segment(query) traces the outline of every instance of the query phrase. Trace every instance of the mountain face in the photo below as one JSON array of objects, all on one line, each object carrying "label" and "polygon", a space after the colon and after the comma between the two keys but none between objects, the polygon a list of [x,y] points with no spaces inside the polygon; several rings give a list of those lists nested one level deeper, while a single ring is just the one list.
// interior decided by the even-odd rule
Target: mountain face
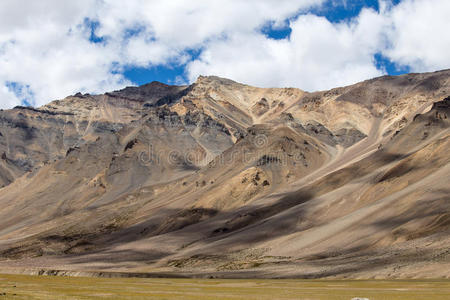
[{"label": "mountain face", "polygon": [[120,272],[188,276],[249,277],[290,277],[313,278],[326,277],[379,278],[450,277],[450,118],[450,70],[431,73],[379,77],[350,86],[312,93],[293,88],[257,88],[214,76],[200,77],[191,86],[170,86],[156,82],[99,95],[77,94],[38,108],[22,107],[0,111],[0,271],[59,274]]}]

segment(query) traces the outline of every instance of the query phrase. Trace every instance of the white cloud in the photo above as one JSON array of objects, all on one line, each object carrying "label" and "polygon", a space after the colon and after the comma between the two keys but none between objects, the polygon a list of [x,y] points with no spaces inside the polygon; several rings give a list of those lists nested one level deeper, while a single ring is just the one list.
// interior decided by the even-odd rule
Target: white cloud
[{"label": "white cloud", "polygon": [[[29,86],[35,98],[19,97],[37,105],[41,105],[54,99],[64,97],[77,91],[92,92],[98,92],[121,87],[127,83],[121,75],[111,73],[111,62],[118,59],[117,55],[100,44],[89,43],[90,32],[84,24],[84,19],[89,17],[88,7],[94,1],[75,1],[68,3],[57,1],[2,1],[0,5],[0,53],[0,87],[5,91],[7,82],[15,82],[21,85]],[[11,105],[11,101],[5,100],[6,94],[0,100],[5,108]],[[9,95],[13,92],[9,89]]]},{"label": "white cloud", "polygon": [[[130,1],[98,0],[65,1],[53,0],[33,1],[17,0],[2,0],[0,4],[0,107],[10,107],[17,104],[23,96],[14,94],[6,83],[14,82],[29,87],[33,95],[32,104],[37,105],[78,92],[99,93],[132,84],[119,73],[124,67],[187,64],[186,73],[191,81],[201,74],[213,74],[260,86],[294,86],[309,90],[326,88],[351,83],[381,74],[374,64],[373,54],[381,53],[399,65],[407,65],[418,71],[440,69],[450,66],[448,50],[450,37],[444,32],[448,28],[449,2],[445,0],[405,0],[399,5],[392,7],[383,2],[381,14],[367,9],[351,22],[338,24],[331,23],[324,18],[305,13],[292,20],[301,11],[306,12],[313,6],[319,7],[326,0],[237,0],[221,1],[199,0],[194,1],[176,0],[171,1],[141,0]],[[259,30],[268,24],[275,26],[289,25],[292,30],[290,39],[274,40],[262,34]],[[90,22],[98,22],[94,33],[103,39],[101,43],[89,42],[91,31]],[[194,61],[189,54],[192,49],[201,53]],[[176,82],[183,82],[183,78],[177,77]]]},{"label": "white cloud", "polygon": [[386,73],[383,68],[377,69],[374,54],[382,54],[399,66],[408,66],[413,71],[431,71],[450,67],[450,36],[446,31],[450,26],[450,0],[406,0],[394,7],[388,2],[380,1],[380,13],[370,9],[363,9],[359,16],[349,22],[333,23],[324,18],[309,14],[301,15],[289,24],[292,30],[289,40],[275,40],[268,38],[259,33],[240,33],[225,39],[212,40],[207,43],[201,56],[188,64],[187,71],[190,80],[194,80],[198,75],[212,74],[219,75],[250,84],[262,86],[294,86],[309,90],[320,90],[350,84]]},{"label": "white cloud", "polygon": [[0,86],[0,109],[4,109],[13,107],[21,104],[21,100],[17,98],[15,94],[9,90],[6,86]]},{"label": "white cloud", "polygon": [[387,37],[390,45],[384,52],[385,55],[400,65],[410,66],[413,71],[420,72],[446,68],[450,68],[450,35],[448,31],[450,27],[450,1],[446,0],[409,0],[399,4],[386,14],[392,25],[387,32]]},{"label": "white cloud", "polygon": [[327,19],[313,15],[303,15],[289,25],[292,30],[290,39],[278,40],[271,39],[261,34],[243,34],[235,35],[225,40],[216,40],[209,43],[198,60],[191,62],[188,66],[189,78],[192,80],[200,74],[214,74],[235,79],[241,82],[262,86],[294,86],[309,90],[325,89],[352,83],[382,74],[375,66],[373,62],[373,57],[380,45],[381,37],[380,29],[383,19],[374,10],[364,10],[356,21],[352,23],[331,24]]},{"label": "white cloud", "polygon": [[[186,53],[186,49],[200,48],[206,40],[238,31],[251,31],[269,21],[280,22],[294,14],[300,9],[323,2],[318,0],[276,1],[243,1],[233,0],[225,2],[204,0],[192,1],[175,0],[171,1],[98,1],[94,0],[72,1],[47,0],[43,1],[5,0],[0,3],[0,86],[3,91],[1,97],[2,106],[7,107],[17,102],[17,98],[11,102],[11,93],[6,86],[6,82],[16,82],[30,87],[35,97],[29,101],[36,105],[41,105],[55,98],[60,98],[78,91],[95,93],[119,88],[131,83],[116,71],[125,66],[145,66],[173,63],[184,63],[190,58]],[[99,22],[94,34],[104,38],[104,42],[95,44],[89,41],[90,33],[89,24],[86,20]],[[136,34],[130,35],[133,30]]]},{"label": "white cloud", "polygon": [[321,4],[325,0],[249,0],[245,1],[237,0],[218,1],[204,0],[189,1],[181,0],[162,1],[156,0],[150,1],[140,0],[126,2],[108,1],[97,16],[102,25],[99,29],[100,35],[116,36],[128,28],[138,26],[145,27],[147,33],[170,47],[179,49],[201,45],[206,39],[231,32],[238,32],[251,31],[269,21],[282,22],[287,18],[293,16],[301,9]]}]

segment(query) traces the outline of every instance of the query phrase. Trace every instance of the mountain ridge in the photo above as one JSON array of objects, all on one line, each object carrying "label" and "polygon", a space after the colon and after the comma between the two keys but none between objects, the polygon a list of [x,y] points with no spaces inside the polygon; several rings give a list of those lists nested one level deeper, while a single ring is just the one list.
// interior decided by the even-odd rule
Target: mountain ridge
[{"label": "mountain ridge", "polygon": [[450,277],[445,268],[431,268],[448,264],[449,226],[450,209],[446,179],[449,174],[449,113],[450,69],[437,72],[379,77],[344,87],[310,93],[294,88],[258,88],[214,76],[203,76],[190,86],[171,86],[156,82],[99,95],[77,94],[37,108],[18,107],[0,112],[0,255],[0,270],[39,272],[43,269],[73,272],[99,271],[155,274],[161,272],[186,276],[251,277],[336,277],[369,278]]}]

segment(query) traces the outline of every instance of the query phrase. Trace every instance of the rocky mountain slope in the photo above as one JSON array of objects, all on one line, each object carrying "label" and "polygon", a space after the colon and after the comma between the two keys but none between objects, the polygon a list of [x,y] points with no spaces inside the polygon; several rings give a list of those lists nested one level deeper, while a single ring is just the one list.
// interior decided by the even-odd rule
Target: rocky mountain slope
[{"label": "rocky mountain slope", "polygon": [[21,107],[0,111],[0,272],[105,274],[109,272],[174,276],[260,277],[342,277],[363,278],[450,277],[450,192],[449,187],[450,163],[450,70],[439,72],[375,78],[350,86],[312,93],[293,88],[256,88],[214,76],[200,77],[191,86],[170,86],[156,82],[100,95],[77,94],[39,108]]}]

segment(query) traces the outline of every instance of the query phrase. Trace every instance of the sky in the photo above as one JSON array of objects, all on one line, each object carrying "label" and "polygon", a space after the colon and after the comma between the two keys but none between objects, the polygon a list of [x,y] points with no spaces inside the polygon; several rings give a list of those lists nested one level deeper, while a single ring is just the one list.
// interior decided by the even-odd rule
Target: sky
[{"label": "sky", "polygon": [[210,0],[127,0],[83,0],[71,1],[49,0],[32,1],[24,0],[1,0],[0,5],[0,109],[11,108],[17,105],[29,105],[37,107],[78,92],[95,94],[120,89],[126,86],[144,84],[155,80],[170,84],[190,84],[200,75],[214,75],[261,87],[295,87],[308,91],[323,90],[355,83],[367,79],[388,74],[395,75],[411,72],[426,72],[450,68],[450,0]]}]

